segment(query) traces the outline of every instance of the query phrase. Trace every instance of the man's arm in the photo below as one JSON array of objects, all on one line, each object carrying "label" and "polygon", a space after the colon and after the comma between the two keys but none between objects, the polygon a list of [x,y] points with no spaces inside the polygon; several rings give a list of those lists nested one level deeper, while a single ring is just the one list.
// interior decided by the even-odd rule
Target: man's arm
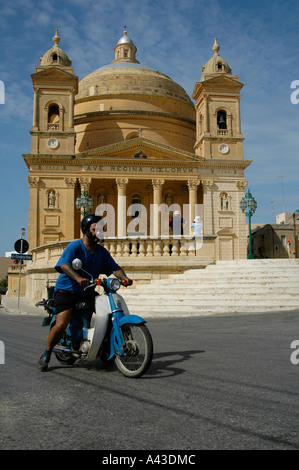
[{"label": "man's arm", "polygon": [[125,280],[129,283],[126,285],[131,285],[133,284],[133,280],[129,278],[123,270],[124,269],[120,268],[112,273],[116,276],[115,277],[121,280]]},{"label": "man's arm", "polygon": [[77,282],[82,287],[88,286],[90,284],[90,280],[82,277],[78,274],[78,272],[74,270],[70,264],[64,264],[60,266],[61,271]]}]

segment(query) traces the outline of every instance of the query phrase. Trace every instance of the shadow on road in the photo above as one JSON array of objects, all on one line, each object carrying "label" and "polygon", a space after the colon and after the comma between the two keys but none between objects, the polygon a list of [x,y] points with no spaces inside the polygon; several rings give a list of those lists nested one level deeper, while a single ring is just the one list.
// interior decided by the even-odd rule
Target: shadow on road
[{"label": "shadow on road", "polygon": [[[182,364],[186,361],[192,359],[194,355],[204,353],[204,350],[191,350],[189,351],[173,351],[157,353],[154,353],[152,364],[146,374],[142,377],[143,379],[162,378],[179,375],[185,372],[185,369],[181,367],[177,367],[178,364]],[[117,369],[113,361],[107,364],[105,364],[98,359],[91,362],[80,360],[72,365],[58,365],[54,364],[49,367],[48,372],[58,369],[79,368],[83,368],[91,370],[116,371]]]},{"label": "shadow on road", "polygon": [[204,350],[192,350],[188,351],[174,351],[158,353],[154,354],[153,360],[149,370],[144,378],[154,378],[169,377],[181,374],[185,372],[184,368],[177,367],[178,364],[182,364],[186,361],[191,359],[194,355],[204,353]]}]

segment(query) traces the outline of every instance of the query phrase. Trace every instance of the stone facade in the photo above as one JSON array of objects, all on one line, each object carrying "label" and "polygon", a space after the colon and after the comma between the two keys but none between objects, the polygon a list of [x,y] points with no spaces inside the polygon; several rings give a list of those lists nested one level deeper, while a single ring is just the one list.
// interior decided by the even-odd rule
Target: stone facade
[{"label": "stone facade", "polygon": [[252,252],[257,259],[266,258],[275,259],[282,258],[299,258],[299,243],[298,239],[299,227],[299,210],[297,210],[291,214],[290,212],[278,214],[276,217],[276,224],[265,224],[261,226],[257,224],[252,225]]},{"label": "stone facade", "polygon": [[[216,39],[213,48],[214,55],[203,68],[202,77],[195,85],[193,95],[194,103],[181,86],[162,73],[139,63],[136,57],[137,48],[125,31],[115,48],[115,57],[111,64],[100,68],[78,82],[69,58],[58,46],[60,39],[56,30],[54,45],[42,58],[32,77],[34,92],[34,104],[31,153],[23,155],[29,171],[28,182],[30,189],[28,235],[29,246],[34,255],[32,264],[27,269],[29,290],[36,289],[34,278],[47,269],[47,254],[57,243],[62,246],[70,240],[80,237],[80,215],[75,206],[76,198],[85,190],[93,200],[93,212],[101,204],[102,214],[107,206],[114,209],[114,219],[109,219],[109,230],[113,229],[106,238],[109,248],[128,270],[134,261],[139,271],[150,272],[152,278],[156,270],[163,272],[163,266],[174,270],[186,268],[186,259],[198,266],[220,259],[246,259],[246,220],[239,207],[246,185],[244,171],[252,161],[244,159],[240,111],[240,92],[242,85],[225,60],[219,56],[219,46]],[[194,252],[182,241],[173,238],[165,221],[177,208],[186,221],[186,235],[192,237],[191,224],[195,216],[201,215],[203,223],[203,237],[201,248]],[[139,204],[141,208],[142,228],[132,237],[132,204]],[[166,213],[163,225],[163,209]],[[44,261],[38,264],[38,257]]]},{"label": "stone facade", "polygon": [[259,226],[252,231],[252,251],[255,258],[260,259],[267,258],[271,259],[286,258],[299,258],[299,253],[298,238],[296,232],[296,227],[294,231],[294,225],[290,224],[267,224],[261,227]]}]

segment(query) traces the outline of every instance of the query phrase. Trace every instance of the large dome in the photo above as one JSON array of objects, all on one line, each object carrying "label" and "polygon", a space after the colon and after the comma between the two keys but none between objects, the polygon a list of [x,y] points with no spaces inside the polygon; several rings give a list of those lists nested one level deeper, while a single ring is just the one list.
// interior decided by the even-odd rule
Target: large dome
[{"label": "large dome", "polygon": [[181,101],[189,105],[193,106],[192,101],[183,88],[166,75],[150,67],[140,64],[136,57],[137,49],[131,38],[127,36],[126,29],[114,49],[115,57],[111,64],[101,67],[81,80],[79,84],[79,91],[77,100],[91,96],[98,96],[110,94],[117,95],[123,94],[130,95],[145,95],[166,97]]},{"label": "large dome", "polygon": [[182,87],[166,75],[154,69],[141,64],[133,63],[120,62],[110,64],[102,67],[88,75],[79,82],[79,92],[75,100],[87,98],[91,96],[116,95],[143,95],[156,96],[174,99],[193,106],[191,99]]},{"label": "large dome", "polygon": [[[81,132],[81,145],[79,136],[77,133],[77,151],[84,149],[83,139],[89,142],[89,149],[95,146],[106,145],[130,138],[140,129],[144,130],[143,136],[159,142],[175,146],[189,151],[193,151],[195,127],[195,108],[193,102],[183,88],[166,75],[150,67],[140,64],[136,57],[136,47],[125,31],[123,36],[118,42],[114,49],[115,59],[108,65],[101,67],[85,77],[80,81],[78,94],[75,101],[75,124],[82,125],[76,128],[76,133]],[[98,133],[97,139],[90,134],[83,136],[83,132],[92,131],[93,130]],[[108,127],[117,127],[118,132],[107,132]],[[106,132],[102,132],[102,138],[99,137],[105,125]]]}]

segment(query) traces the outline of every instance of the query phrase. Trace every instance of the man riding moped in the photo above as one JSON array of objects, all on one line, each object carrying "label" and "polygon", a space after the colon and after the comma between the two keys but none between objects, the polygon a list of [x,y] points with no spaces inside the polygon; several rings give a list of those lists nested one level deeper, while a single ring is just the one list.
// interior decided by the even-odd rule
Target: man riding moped
[{"label": "man riding moped", "polygon": [[[127,281],[127,285],[132,285],[133,281],[127,276],[123,270],[114,260],[106,249],[102,245],[98,244],[99,240],[97,236],[96,229],[97,224],[102,218],[94,214],[89,214],[81,220],[81,229],[84,236],[82,239],[75,240],[69,243],[62,254],[55,268],[60,274],[56,282],[54,293],[54,305],[56,317],[56,321],[49,333],[46,349],[38,362],[38,368],[42,371],[47,371],[49,363],[54,346],[59,342],[70,320],[71,314],[74,307],[77,303],[83,300],[93,300],[96,294],[92,286],[85,293],[84,288],[90,284],[90,279],[81,276],[77,271],[72,268],[72,261],[78,257],[82,262],[82,270],[90,274],[93,278],[97,278],[101,274],[108,276],[113,273],[118,279]],[[72,348],[76,348],[75,344]]]}]

